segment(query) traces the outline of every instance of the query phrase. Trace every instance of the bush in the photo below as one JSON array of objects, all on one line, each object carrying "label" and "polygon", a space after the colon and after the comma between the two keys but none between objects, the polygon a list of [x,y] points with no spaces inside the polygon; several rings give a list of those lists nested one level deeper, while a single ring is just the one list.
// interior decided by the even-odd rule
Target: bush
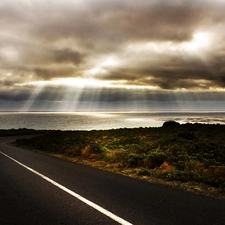
[{"label": "bush", "polygon": [[[225,125],[181,124],[174,121],[166,121],[161,128],[147,128],[125,129],[119,129],[96,131],[41,131],[42,135],[29,139],[18,140],[13,144],[31,149],[60,154],[71,157],[77,157],[81,159],[92,160],[100,160],[117,165],[121,168],[128,167],[134,167],[139,175],[150,175],[152,170],[153,175],[164,177],[166,179],[171,179],[183,181],[197,181],[209,184],[215,187],[225,187]],[[155,170],[154,169],[161,166],[165,161],[175,169],[171,171],[162,172],[163,169]],[[1,135],[10,135],[24,133],[29,131],[23,130],[17,130],[1,131]]]},{"label": "bush", "polygon": [[163,127],[176,127],[180,125],[181,124],[177,122],[172,120],[168,120],[170,121],[167,121],[163,123]]},{"label": "bush", "polygon": [[167,156],[164,152],[152,151],[154,152],[150,152],[147,156],[145,160],[145,165],[149,168],[155,168],[161,166],[166,160],[167,162]]},{"label": "bush", "polygon": [[143,168],[141,168],[137,173],[138,175],[143,176],[148,176],[152,174],[152,173],[149,169]]},{"label": "bush", "polygon": [[140,155],[135,153],[131,153],[129,156],[128,161],[128,166],[130,167],[134,167],[141,166],[143,163],[143,157]]}]

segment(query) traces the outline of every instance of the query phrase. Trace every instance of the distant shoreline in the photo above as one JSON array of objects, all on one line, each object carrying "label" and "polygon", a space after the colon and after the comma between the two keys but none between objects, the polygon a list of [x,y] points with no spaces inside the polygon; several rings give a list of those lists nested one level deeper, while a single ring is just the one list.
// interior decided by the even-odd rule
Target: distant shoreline
[{"label": "distant shoreline", "polygon": [[123,128],[152,127],[161,127],[164,122],[168,120],[173,120],[177,121],[182,124],[187,123],[192,123],[225,124],[225,112],[185,112],[181,111],[179,112],[171,111],[167,112],[151,111],[152,112],[147,111],[143,112],[75,112],[4,112],[0,112],[0,129],[14,129],[23,128],[41,130],[49,129],[52,130],[103,130]]}]

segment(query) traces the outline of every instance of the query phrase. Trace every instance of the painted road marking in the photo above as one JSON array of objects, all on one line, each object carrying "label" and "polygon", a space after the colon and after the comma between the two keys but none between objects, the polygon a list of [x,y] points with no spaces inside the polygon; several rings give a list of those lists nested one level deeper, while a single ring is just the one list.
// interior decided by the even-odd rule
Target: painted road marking
[{"label": "painted road marking", "polygon": [[0,153],[18,164],[30,171],[39,176],[45,180],[59,188],[64,191],[76,198],[100,212],[110,218],[119,223],[123,225],[133,225],[120,217],[117,216],[109,211],[94,203],[67,188],[51,179],[42,174],[27,166],[23,164],[11,157],[4,153],[0,151]]}]

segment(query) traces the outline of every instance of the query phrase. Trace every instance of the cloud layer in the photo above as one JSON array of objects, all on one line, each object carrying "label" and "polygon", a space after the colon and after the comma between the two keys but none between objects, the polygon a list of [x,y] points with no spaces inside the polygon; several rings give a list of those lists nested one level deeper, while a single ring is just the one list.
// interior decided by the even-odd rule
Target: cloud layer
[{"label": "cloud layer", "polygon": [[[80,90],[82,85],[79,80],[96,80],[100,82],[108,82],[101,97],[96,98],[102,100],[102,96],[114,94],[114,99],[127,88],[133,87],[133,93],[137,91],[137,87],[146,88],[147,96],[155,96],[154,93],[176,93],[180,91],[201,93],[216,93],[214,101],[218,99],[225,87],[225,19],[224,15],[225,9],[225,3],[221,0],[174,0],[170,1],[162,0],[142,0],[138,1],[130,0],[121,1],[95,0],[78,0],[52,1],[48,2],[41,0],[28,1],[24,0],[18,0],[16,5],[12,0],[2,0],[0,4],[0,83],[1,87],[0,94],[0,100],[7,101],[17,95],[29,99],[34,89],[38,89],[40,82],[46,81],[45,93],[54,101],[60,94],[65,101],[65,87],[58,89],[57,94],[51,92],[52,85],[59,79],[74,78],[73,86]],[[90,96],[95,88],[91,87],[89,94],[84,92],[84,96]],[[150,98],[142,93],[142,97]],[[81,100],[83,94],[79,92]],[[43,92],[43,88],[37,96]]]}]

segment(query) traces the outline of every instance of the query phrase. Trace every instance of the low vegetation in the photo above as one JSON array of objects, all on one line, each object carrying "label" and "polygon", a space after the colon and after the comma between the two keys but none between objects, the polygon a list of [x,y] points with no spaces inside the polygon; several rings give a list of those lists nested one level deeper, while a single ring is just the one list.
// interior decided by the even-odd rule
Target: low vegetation
[{"label": "low vegetation", "polygon": [[122,129],[83,131],[45,131],[43,135],[34,137],[30,139],[19,139],[14,143],[18,146],[40,151],[50,154],[57,155],[75,161],[84,162],[110,169],[116,172],[124,173],[127,171],[136,176],[147,178],[160,178],[161,180],[181,182],[190,182],[207,185],[223,194],[225,193],[225,125],[188,124],[181,125],[173,121],[166,121],[162,127],[156,128],[146,128]]},{"label": "low vegetation", "polygon": [[31,129],[21,128],[19,129],[1,129],[0,132],[0,137],[10,136],[21,135],[32,135],[43,134],[47,132],[48,131],[43,131],[45,130],[41,131]]}]

